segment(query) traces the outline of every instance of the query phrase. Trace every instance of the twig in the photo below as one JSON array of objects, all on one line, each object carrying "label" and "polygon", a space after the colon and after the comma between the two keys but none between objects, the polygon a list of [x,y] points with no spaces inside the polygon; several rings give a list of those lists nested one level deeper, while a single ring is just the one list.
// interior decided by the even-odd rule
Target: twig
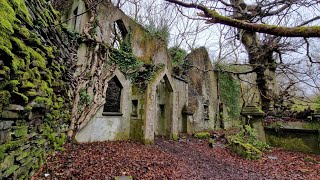
[{"label": "twig", "polygon": [[61,22],[57,24],[51,25],[50,26],[50,27],[54,26],[52,27],[60,25],[72,19],[82,15],[86,13],[91,10],[102,2],[104,0],[101,0],[94,5],[90,7],[90,8],[83,12],[79,14],[73,16],[64,21]]}]

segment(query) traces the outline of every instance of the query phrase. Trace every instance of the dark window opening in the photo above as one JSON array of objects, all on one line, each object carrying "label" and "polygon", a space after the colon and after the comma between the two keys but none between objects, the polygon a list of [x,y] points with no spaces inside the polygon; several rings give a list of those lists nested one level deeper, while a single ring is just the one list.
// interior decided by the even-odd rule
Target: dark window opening
[{"label": "dark window opening", "polygon": [[160,117],[165,117],[165,105],[164,104],[160,104],[159,106],[160,110]]},{"label": "dark window opening", "polygon": [[219,114],[220,128],[224,129],[223,116],[223,103],[219,103]]},{"label": "dark window opening", "polygon": [[122,38],[126,38],[126,37],[128,33],[128,32],[122,20],[118,20],[115,22],[117,26],[117,31],[119,32],[120,31]]},{"label": "dark window opening", "polygon": [[78,7],[76,7],[73,12],[73,16],[72,23],[73,29],[76,30],[76,26],[78,11]]},{"label": "dark window opening", "polygon": [[106,93],[106,103],[105,103],[103,111],[106,112],[116,112],[120,113],[120,107],[121,101],[120,103],[121,97],[121,91],[123,87],[122,86],[120,82],[116,76],[115,77],[111,79],[108,83],[108,87]]},{"label": "dark window opening", "polygon": [[114,48],[119,49],[121,44],[126,37],[128,33],[128,32],[122,20],[118,20],[113,23],[113,24],[111,36],[111,44]]},{"label": "dark window opening", "polygon": [[133,117],[137,117],[138,115],[138,100],[132,100],[132,111],[131,116]]},{"label": "dark window opening", "polygon": [[209,120],[209,105],[208,107],[209,102],[207,101],[206,101],[203,107],[204,107],[204,120]]}]

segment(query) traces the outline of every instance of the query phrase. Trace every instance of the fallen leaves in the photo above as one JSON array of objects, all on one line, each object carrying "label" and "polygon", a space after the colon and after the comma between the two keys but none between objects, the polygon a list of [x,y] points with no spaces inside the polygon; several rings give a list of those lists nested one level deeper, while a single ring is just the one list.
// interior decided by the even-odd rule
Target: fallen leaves
[{"label": "fallen leaves", "polygon": [[46,163],[34,178],[43,180],[45,175],[52,179],[112,179],[116,176],[132,176],[136,179],[320,179],[320,164],[314,162],[320,162],[320,156],[294,152],[290,152],[279,149],[275,149],[271,152],[265,153],[261,160],[250,161],[241,158],[232,153],[222,145],[218,144],[210,148],[207,141],[195,139],[188,139],[185,141],[179,142],[161,139],[157,139],[154,145],[143,145],[139,143],[130,141],[100,142],[95,143],[73,144],[66,144],[63,151],[49,157]]}]

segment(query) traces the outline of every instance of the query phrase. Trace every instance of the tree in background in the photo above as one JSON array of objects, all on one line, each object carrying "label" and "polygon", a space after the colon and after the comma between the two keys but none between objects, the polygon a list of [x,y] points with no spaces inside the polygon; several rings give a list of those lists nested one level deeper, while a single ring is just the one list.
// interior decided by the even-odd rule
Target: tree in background
[{"label": "tree in background", "polygon": [[[320,16],[315,16],[303,22],[305,15],[301,13],[301,9],[308,10],[318,7],[317,1],[311,0],[297,1],[299,0],[281,1],[270,1],[258,0],[254,2],[247,3],[243,0],[231,0],[228,2],[222,0],[210,1],[210,4],[206,4],[206,1],[202,1],[205,5],[193,3],[185,3],[181,1],[173,0],[166,0],[166,1],[188,8],[196,9],[202,12],[197,14],[209,24],[222,24],[237,28],[236,38],[240,41],[245,48],[251,66],[256,75],[256,85],[260,93],[260,97],[262,104],[262,109],[266,112],[273,106],[278,95],[288,95],[287,91],[297,83],[291,81],[280,94],[276,94],[275,85],[276,70],[279,65],[288,67],[289,65],[284,63],[282,56],[286,51],[296,51],[298,47],[303,45],[303,40],[308,48],[307,37],[320,37],[320,28],[317,26],[304,26],[318,20]],[[288,37],[302,37],[305,39],[296,39],[281,38],[281,36]],[[314,63],[309,53],[307,48],[307,55],[309,58],[310,62]],[[309,12],[314,16],[316,10],[314,10]],[[291,24],[293,27],[285,27],[286,24]],[[268,35],[259,33],[267,33]],[[274,24],[269,25],[265,23]]]}]

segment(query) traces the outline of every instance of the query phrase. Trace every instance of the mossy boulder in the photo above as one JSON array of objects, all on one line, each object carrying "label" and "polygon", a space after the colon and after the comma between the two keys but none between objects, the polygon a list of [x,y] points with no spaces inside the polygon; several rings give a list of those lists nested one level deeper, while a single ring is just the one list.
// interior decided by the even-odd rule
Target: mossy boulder
[{"label": "mossy boulder", "polygon": [[200,139],[207,139],[211,136],[209,132],[199,132],[195,134],[194,137]]}]

